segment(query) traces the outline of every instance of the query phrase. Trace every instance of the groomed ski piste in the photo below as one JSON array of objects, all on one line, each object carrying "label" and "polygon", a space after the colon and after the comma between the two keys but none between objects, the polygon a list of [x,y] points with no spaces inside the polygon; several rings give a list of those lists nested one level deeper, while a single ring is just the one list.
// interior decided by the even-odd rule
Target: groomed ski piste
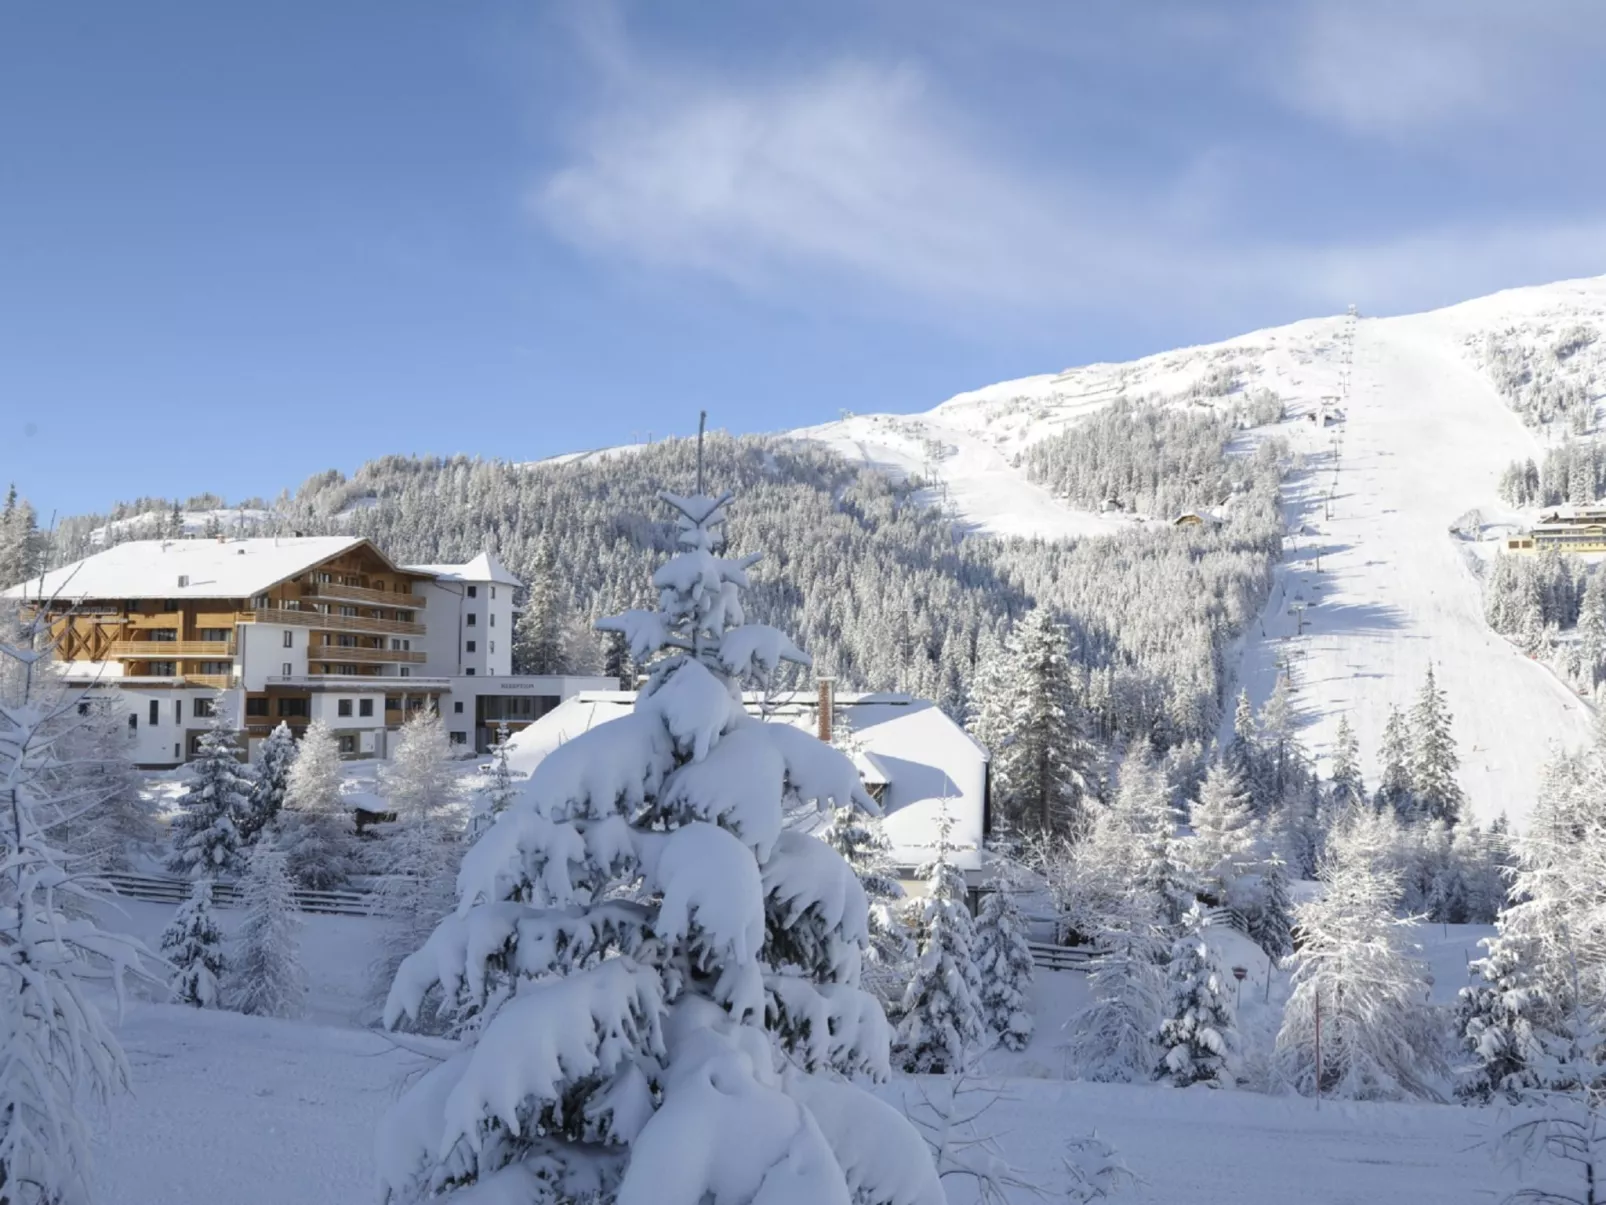
[{"label": "groomed ski piste", "polygon": [[1556,751],[1588,740],[1593,708],[1554,676],[1487,627],[1473,562],[1491,547],[1470,547],[1449,529],[1468,510],[1504,515],[1495,487],[1509,461],[1542,456],[1543,440],[1507,405],[1478,361],[1478,349],[1489,334],[1539,348],[1571,328],[1588,327],[1606,344],[1606,277],[1508,291],[1426,314],[1354,320],[1348,388],[1345,383],[1346,318],[1315,319],[1128,363],[1094,366],[1004,383],[958,395],[924,415],[856,415],[794,433],[893,474],[935,481],[926,494],[974,533],[999,536],[1096,537],[1137,522],[1165,522],[1170,516],[1113,516],[1076,509],[1026,478],[1018,453],[1122,396],[1190,406],[1225,405],[1233,395],[1212,393],[1209,381],[1231,379],[1234,393],[1266,387],[1283,397],[1288,419],[1260,433],[1284,436],[1304,462],[1287,480],[1288,547],[1264,616],[1244,637],[1238,680],[1258,706],[1270,693],[1278,673],[1291,673],[1305,745],[1321,760],[1328,755],[1340,715],[1350,717],[1371,781],[1389,706],[1410,707],[1430,663],[1453,711],[1463,787],[1479,820],[1504,814],[1519,828],[1532,804],[1542,767]]}]

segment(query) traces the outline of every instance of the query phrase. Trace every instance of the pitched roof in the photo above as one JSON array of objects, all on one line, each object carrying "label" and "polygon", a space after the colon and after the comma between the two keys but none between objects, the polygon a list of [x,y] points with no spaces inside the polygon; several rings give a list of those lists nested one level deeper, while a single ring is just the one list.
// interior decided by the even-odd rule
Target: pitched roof
[{"label": "pitched roof", "polygon": [[[851,731],[845,743],[853,750],[855,762],[867,784],[885,784],[882,804],[886,818],[885,830],[896,863],[918,867],[933,855],[942,811],[948,810],[954,844],[962,847],[953,860],[961,869],[974,870],[982,864],[988,753],[933,702],[900,694],[837,694],[834,707],[837,723]],[[592,728],[630,713],[637,697],[633,691],[598,691],[575,694],[509,740],[509,764],[516,771],[527,774],[553,749]],[[778,704],[768,699],[763,710],[770,722],[790,723],[813,731],[816,723],[816,701],[812,695],[799,695],[795,700]],[[749,710],[758,710],[758,699],[749,698]]]},{"label": "pitched roof", "polygon": [[445,563],[405,566],[408,570],[430,574],[443,580],[479,583],[486,582],[504,584],[520,589],[524,583],[504,566],[494,553],[483,552],[467,562],[460,564]]},{"label": "pitched roof", "polygon": [[251,596],[367,541],[358,536],[284,538],[141,540],[124,542],[99,553],[4,591],[3,597],[60,599],[167,598],[185,599],[238,598]]}]

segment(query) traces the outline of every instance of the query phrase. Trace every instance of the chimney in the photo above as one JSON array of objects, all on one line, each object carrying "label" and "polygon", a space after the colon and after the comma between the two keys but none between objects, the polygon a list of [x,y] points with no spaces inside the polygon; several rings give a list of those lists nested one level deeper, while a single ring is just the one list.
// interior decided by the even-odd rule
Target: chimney
[{"label": "chimney", "polygon": [[820,741],[830,743],[833,738],[834,706],[834,678],[820,675],[817,679],[817,736]]}]

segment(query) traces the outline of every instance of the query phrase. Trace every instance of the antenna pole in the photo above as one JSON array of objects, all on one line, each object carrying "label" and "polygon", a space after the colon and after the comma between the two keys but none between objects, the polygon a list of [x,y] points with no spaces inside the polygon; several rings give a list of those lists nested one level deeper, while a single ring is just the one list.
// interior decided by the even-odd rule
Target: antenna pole
[{"label": "antenna pole", "polygon": [[707,413],[705,409],[699,412],[699,421],[697,455],[697,492],[700,497],[704,492],[704,436]]}]

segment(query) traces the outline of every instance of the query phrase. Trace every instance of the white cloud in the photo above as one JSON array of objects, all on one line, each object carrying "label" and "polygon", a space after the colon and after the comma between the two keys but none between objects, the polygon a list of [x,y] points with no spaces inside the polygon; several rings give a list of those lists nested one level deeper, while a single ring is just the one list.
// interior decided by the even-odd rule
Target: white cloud
[{"label": "white cloud", "polygon": [[[568,158],[531,191],[531,208],[551,229],[578,246],[632,265],[713,276],[748,290],[808,305],[862,306],[878,298],[944,321],[1008,320],[1011,315],[1060,318],[1095,307],[1132,313],[1213,315],[1225,322],[1276,311],[1331,312],[1353,300],[1372,313],[1442,303],[1508,285],[1606,269],[1606,263],[1580,263],[1578,257],[1606,244],[1601,223],[1417,230],[1362,245],[1290,243],[1223,233],[1218,216],[1231,210],[1233,160],[1205,148],[1165,186],[1114,191],[1090,166],[1011,157],[946,106],[917,69],[843,60],[809,71],[745,80],[654,73],[614,46],[598,111],[576,131]],[[1443,112],[1459,85],[1425,82],[1414,113]]]},{"label": "white cloud", "polygon": [[1298,110],[1358,135],[1379,136],[1398,141],[1438,135],[1456,127],[1535,115],[1534,109],[1564,93],[1570,77],[1586,84],[1599,68],[1590,48],[1599,49],[1606,34],[1606,7],[1593,0],[1311,0],[1283,11],[1281,34],[1262,42],[1252,58],[1280,96]]}]

